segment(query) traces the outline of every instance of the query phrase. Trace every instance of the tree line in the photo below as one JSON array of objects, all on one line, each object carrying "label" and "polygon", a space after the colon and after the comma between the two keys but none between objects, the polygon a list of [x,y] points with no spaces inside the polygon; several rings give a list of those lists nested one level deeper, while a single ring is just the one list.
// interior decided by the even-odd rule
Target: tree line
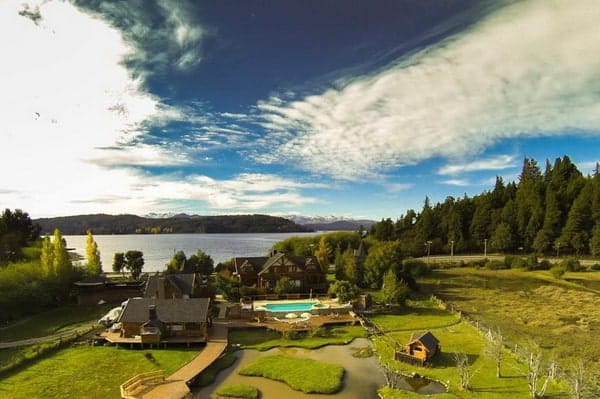
[{"label": "tree line", "polygon": [[535,159],[525,158],[518,182],[506,183],[498,176],[493,189],[471,197],[456,198],[449,196],[442,203],[431,204],[429,198],[425,199],[423,208],[418,212],[411,209],[394,221],[388,217],[371,226],[370,235],[381,241],[399,241],[404,255],[421,256],[426,254],[479,253],[489,250],[503,253],[524,254],[535,253],[541,255],[600,255],[600,165],[597,164],[593,175],[584,176],[571,161],[567,155],[552,162],[547,161],[543,172]]}]

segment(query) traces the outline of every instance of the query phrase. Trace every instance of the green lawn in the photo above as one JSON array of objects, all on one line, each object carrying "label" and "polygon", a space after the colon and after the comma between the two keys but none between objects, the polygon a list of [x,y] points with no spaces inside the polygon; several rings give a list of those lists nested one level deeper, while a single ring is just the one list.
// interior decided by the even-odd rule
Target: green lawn
[{"label": "green lawn", "polygon": [[41,337],[72,329],[89,322],[95,322],[110,310],[115,305],[108,305],[100,305],[80,306],[76,305],[60,307],[52,310],[29,317],[6,328],[0,329],[0,341],[12,341],[24,339]]},{"label": "green lawn", "polygon": [[[113,347],[101,347],[75,346],[58,352],[14,373],[5,374],[0,381],[0,397],[15,399],[25,399],[41,397],[48,399],[79,398],[77,399],[114,398],[119,398],[119,385],[139,373],[163,369],[168,374],[173,372],[189,361],[198,354],[198,349],[138,350],[120,349]],[[147,352],[152,354],[151,360],[146,357]]]},{"label": "green lawn", "polygon": [[341,389],[344,370],[341,366],[312,359],[287,356],[283,355],[275,355],[259,357],[252,363],[243,368],[239,373],[248,376],[260,376],[275,380],[284,382],[292,388],[307,393],[323,393],[328,394],[337,392]]},{"label": "green lawn", "polygon": [[[517,361],[510,353],[505,352],[501,367],[502,371],[502,379],[495,376],[495,366],[493,360],[485,356],[485,338],[481,333],[468,323],[458,320],[457,316],[437,308],[432,301],[411,302],[411,307],[397,314],[373,316],[371,319],[386,331],[386,337],[374,339],[375,347],[384,364],[389,364],[393,370],[399,370],[404,374],[416,373],[444,383],[450,388],[448,393],[434,396],[439,399],[452,398],[481,398],[490,399],[513,398],[529,398],[529,392],[525,374],[525,366]],[[393,360],[394,348],[397,344],[405,344],[410,338],[412,332],[419,332],[430,331],[441,341],[442,354],[435,359],[432,366],[424,367],[413,366]],[[459,376],[454,357],[458,352],[468,355],[472,370],[476,370],[472,383],[472,391],[464,391],[460,389]],[[379,391],[385,399],[406,398],[422,398],[422,395],[384,388]],[[554,398],[566,398],[561,387],[552,385],[548,392],[552,393]]]},{"label": "green lawn", "polygon": [[283,337],[280,333],[263,329],[258,329],[254,328],[248,329],[231,329],[229,332],[229,343],[232,345],[238,345],[242,349],[255,349],[263,351],[276,347],[299,347],[307,349],[316,349],[328,345],[342,345],[350,343],[354,338],[364,338],[368,335],[362,326],[339,326],[319,330],[323,333],[318,336],[303,335],[298,339],[288,339]]}]

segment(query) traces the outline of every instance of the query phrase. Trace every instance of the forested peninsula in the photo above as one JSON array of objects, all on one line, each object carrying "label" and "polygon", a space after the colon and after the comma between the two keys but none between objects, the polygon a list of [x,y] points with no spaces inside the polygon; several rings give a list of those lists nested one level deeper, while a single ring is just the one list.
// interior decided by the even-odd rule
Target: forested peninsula
[{"label": "forested peninsula", "polygon": [[95,235],[112,234],[137,234],[202,233],[269,233],[292,232],[306,232],[311,230],[284,218],[258,214],[250,215],[204,216],[182,214],[164,218],[151,218],[127,214],[121,215],[94,214],[35,219],[34,223],[40,224],[42,234],[49,233],[58,228],[64,235],[84,235],[90,229]]}]

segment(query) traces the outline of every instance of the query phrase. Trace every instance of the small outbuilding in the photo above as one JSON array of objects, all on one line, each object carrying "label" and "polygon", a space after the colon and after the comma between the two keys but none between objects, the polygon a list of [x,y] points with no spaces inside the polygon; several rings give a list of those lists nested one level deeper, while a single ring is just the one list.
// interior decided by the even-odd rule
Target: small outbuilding
[{"label": "small outbuilding", "polygon": [[408,343],[402,347],[397,347],[395,356],[396,360],[402,361],[413,364],[418,364],[422,365],[429,361],[441,351],[440,341],[430,332],[426,332],[420,335],[412,334]]}]

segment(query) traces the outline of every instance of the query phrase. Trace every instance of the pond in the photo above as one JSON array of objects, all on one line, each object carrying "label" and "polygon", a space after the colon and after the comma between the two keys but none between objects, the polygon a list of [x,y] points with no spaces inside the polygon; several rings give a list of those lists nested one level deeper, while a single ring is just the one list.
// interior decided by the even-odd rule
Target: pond
[{"label": "pond", "polygon": [[404,390],[411,391],[420,394],[425,395],[429,395],[442,393],[447,392],[446,387],[440,383],[421,376],[416,375],[414,376],[403,376],[398,379],[398,388]]},{"label": "pond", "polygon": [[[277,348],[262,352],[254,350],[242,350],[237,352],[238,359],[232,367],[221,372],[218,376],[216,382],[207,387],[194,389],[194,398],[201,399],[217,399],[215,392],[218,386],[225,384],[246,384],[254,386],[260,390],[262,399],[315,399],[319,398],[340,399],[378,399],[377,389],[385,384],[385,378],[379,367],[376,355],[366,358],[356,358],[351,355],[362,348],[371,347],[371,342],[367,339],[355,339],[351,344],[342,346],[338,345],[332,345],[314,350],[309,350],[294,348]],[[263,356],[275,355],[276,354],[294,355],[342,365],[345,370],[343,390],[333,395],[315,394],[306,394],[289,388],[286,384],[260,377],[250,377],[238,375],[238,371],[258,357]]]}]

